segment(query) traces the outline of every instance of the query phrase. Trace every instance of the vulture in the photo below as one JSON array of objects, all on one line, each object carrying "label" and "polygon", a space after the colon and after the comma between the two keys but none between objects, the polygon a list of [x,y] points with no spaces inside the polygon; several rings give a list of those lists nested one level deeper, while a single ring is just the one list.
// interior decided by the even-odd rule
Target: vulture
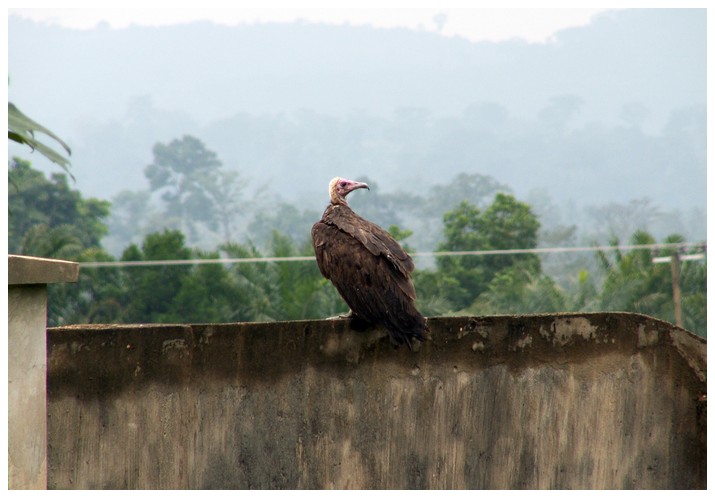
[{"label": "vulture", "polygon": [[360,217],[347,205],[346,196],[352,191],[363,188],[369,189],[368,184],[337,177],[329,183],[330,204],[323,213],[322,219],[313,225],[311,234],[318,267],[322,275],[333,284],[350,309],[349,316],[355,316],[370,323],[383,325],[388,331],[392,343],[396,346],[404,343],[412,350],[414,340],[425,341],[427,330],[426,320],[415,307],[415,289],[410,277],[415,265],[411,258],[390,234],[377,225]]}]

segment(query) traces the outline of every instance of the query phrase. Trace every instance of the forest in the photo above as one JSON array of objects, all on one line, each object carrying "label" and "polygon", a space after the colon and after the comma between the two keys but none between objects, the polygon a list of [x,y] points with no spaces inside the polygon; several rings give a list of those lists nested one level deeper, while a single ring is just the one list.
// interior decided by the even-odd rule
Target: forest
[{"label": "forest", "polygon": [[[269,191],[276,201],[321,212],[326,182],[334,176],[368,176],[385,194],[400,191],[431,198],[434,186],[447,186],[463,172],[490,176],[533,207],[547,230],[560,213],[566,225],[577,225],[579,234],[599,230],[599,242],[607,241],[612,231],[624,241],[645,224],[659,240],[673,232],[695,239],[705,238],[707,119],[707,17],[705,9],[618,9],[597,15],[591,24],[558,32],[550,43],[535,44],[516,39],[497,43],[477,42],[416,30],[296,22],[222,26],[200,22],[161,27],[135,26],[125,29],[69,29],[9,16],[9,99],[56,132],[72,147],[72,174],[84,195],[113,201],[112,216],[123,214],[114,197],[125,190],[134,193],[149,187],[144,171],[156,142],[168,143],[187,134],[198,137],[221,158],[223,169],[241,174],[244,207],[268,183],[275,186]],[[401,224],[415,231],[409,243],[419,249],[438,240],[443,212],[435,213],[436,223],[427,232],[409,212],[399,211]],[[111,226],[104,247],[118,258],[128,241]],[[209,250],[223,241],[206,231],[199,246]],[[32,166],[49,174],[55,169],[37,156]],[[11,143],[8,158],[27,152]],[[602,212],[598,219],[588,211],[594,206]],[[234,227],[243,235],[246,227]]]},{"label": "forest", "polygon": [[[372,190],[351,196],[351,205],[358,214],[385,227],[414,255],[417,266],[414,276],[420,310],[427,316],[612,310],[644,313],[673,323],[675,318],[671,265],[653,262],[653,257],[702,252],[704,247],[676,232],[656,240],[639,214],[658,211],[646,198],[622,205],[609,204],[593,211],[594,226],[610,227],[607,247],[595,247],[603,233],[583,231],[577,239],[578,227],[549,218],[548,200],[535,205],[516,197],[511,188],[486,175],[462,172],[443,184],[418,192],[401,187],[384,194],[376,181],[366,177],[354,178],[369,183]],[[283,200],[268,185],[248,195],[245,180],[236,170],[227,171],[218,155],[193,135],[187,135],[153,145],[153,160],[143,170],[149,189],[125,190],[110,201],[82,196],[65,173],[44,174],[19,156],[10,160],[8,178],[9,252],[83,262],[131,262],[313,256],[308,233],[322,213],[315,203],[306,208]],[[194,323],[319,319],[348,311],[331,284],[321,276],[313,259],[307,260],[170,265],[82,267],[78,284],[50,285],[48,320],[50,325],[89,323]],[[706,262],[681,261],[680,289],[684,327],[706,336]],[[592,234],[591,251],[552,253],[504,253],[472,255],[443,254],[458,251],[489,251],[577,246]],[[656,252],[649,248],[627,250],[619,246],[658,244],[672,244]],[[119,256],[105,247],[110,233],[115,245],[125,242]],[[206,241],[217,241],[209,248]]]}]

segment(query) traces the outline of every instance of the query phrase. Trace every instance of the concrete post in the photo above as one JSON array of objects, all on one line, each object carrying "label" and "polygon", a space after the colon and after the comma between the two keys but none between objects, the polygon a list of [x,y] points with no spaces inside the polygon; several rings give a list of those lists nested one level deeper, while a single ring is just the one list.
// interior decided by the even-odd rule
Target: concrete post
[{"label": "concrete post", "polygon": [[47,415],[46,370],[47,284],[53,283],[74,282],[78,281],[79,263],[31,257],[8,255],[8,262],[8,476],[10,489],[47,489]]}]

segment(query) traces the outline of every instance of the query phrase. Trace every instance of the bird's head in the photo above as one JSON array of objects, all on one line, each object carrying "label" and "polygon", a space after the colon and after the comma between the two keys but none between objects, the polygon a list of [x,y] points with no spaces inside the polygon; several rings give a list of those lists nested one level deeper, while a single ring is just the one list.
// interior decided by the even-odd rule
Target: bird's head
[{"label": "bird's head", "polygon": [[337,177],[332,179],[329,185],[329,192],[331,204],[340,204],[347,205],[346,196],[355,189],[366,188],[369,190],[368,184],[364,183]]}]

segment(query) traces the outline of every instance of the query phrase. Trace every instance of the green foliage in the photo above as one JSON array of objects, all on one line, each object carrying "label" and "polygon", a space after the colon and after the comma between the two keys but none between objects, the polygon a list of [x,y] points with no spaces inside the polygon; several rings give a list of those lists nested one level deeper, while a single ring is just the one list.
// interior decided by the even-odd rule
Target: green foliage
[{"label": "green foliage", "polygon": [[[278,262],[274,263],[279,299],[276,308],[275,318],[281,320],[291,320],[309,318],[318,318],[341,312],[347,312],[347,307],[339,298],[333,287],[323,278],[314,262]],[[306,242],[301,251],[297,249],[292,239],[278,232],[274,232],[272,244],[272,255],[278,257],[287,257],[313,254],[312,244]]]},{"label": "green foliage", "polygon": [[[457,310],[466,308],[486,287],[487,281],[485,261],[482,256],[437,257],[437,265],[439,276],[435,279],[436,291],[447,299]],[[481,213],[478,208],[470,204],[466,201],[462,201],[455,210],[448,212],[444,215],[444,241],[438,247],[438,251],[470,251],[486,249],[487,243],[481,222]]]},{"label": "green foliage", "polygon": [[413,234],[412,230],[405,229],[405,230],[401,229],[395,224],[389,226],[387,230],[390,235],[398,242],[403,240],[409,237]]},{"label": "green foliage", "polygon": [[[490,249],[502,249],[519,248],[524,249],[537,247],[537,235],[540,224],[530,207],[526,204],[518,201],[512,196],[501,193],[497,193],[493,203],[485,211],[482,216],[481,223],[486,229],[487,243]],[[503,256],[504,259],[498,260],[497,266],[504,267],[513,265],[515,260],[513,256]],[[537,257],[529,258],[535,269],[539,269]]]},{"label": "green foliage", "polygon": [[17,253],[25,255],[30,255],[39,257],[69,260],[77,259],[84,249],[78,228],[73,225],[60,225],[52,227],[46,224],[38,224],[31,227],[24,235]]},{"label": "green foliage", "polygon": [[483,229],[480,210],[466,201],[462,201],[455,210],[449,212],[444,215],[444,229],[445,241],[440,246],[440,250],[475,250],[479,248],[483,248],[486,244],[486,238]]},{"label": "green foliage", "polygon": [[[98,247],[102,238],[108,231],[104,220],[109,214],[110,202],[91,198],[85,200],[79,191],[70,189],[66,175],[54,172],[48,180],[43,173],[33,169],[29,162],[16,158],[11,163],[8,174],[8,217],[9,221],[8,248],[9,252],[45,257],[59,257],[49,252],[37,240],[37,232],[32,237],[32,243],[25,240],[33,227],[44,224],[47,228],[45,234],[63,232],[66,236],[70,231],[82,247]],[[67,228],[59,230],[60,226],[70,226],[74,229]]]},{"label": "green foliage", "polygon": [[430,309],[440,310],[440,314],[457,314],[468,305],[466,304],[462,305],[462,303],[470,303],[469,291],[462,286],[462,282],[448,271],[440,270],[436,271],[424,270],[416,270],[413,275],[418,301]]},{"label": "green foliage", "polygon": [[[606,275],[597,309],[605,310],[638,312],[656,317],[673,323],[675,318],[672,283],[672,274],[670,264],[653,263],[653,253],[647,249],[638,249],[625,254],[618,250],[612,251],[612,256],[602,252],[598,252],[598,259]],[[699,261],[694,262],[682,262],[680,283],[682,304],[685,326],[703,336],[706,331],[706,307],[702,306],[706,301],[706,264]],[[647,232],[638,231],[632,235],[631,243],[635,245],[655,243],[655,239]],[[681,235],[671,235],[665,239],[664,243],[676,243],[683,242]],[[673,249],[659,254],[663,256],[672,255]],[[612,245],[616,246],[619,241],[613,240]]]},{"label": "green foliage", "polygon": [[[239,294],[235,307],[235,321],[273,321],[274,310],[275,280],[268,263],[258,262],[253,264],[236,264],[229,269]],[[249,243],[244,245],[232,242],[221,245],[221,249],[230,258],[258,258],[262,256],[256,247]]]},{"label": "green foliage", "polygon": [[570,304],[567,309],[574,311],[593,311],[598,309],[597,301],[599,298],[597,288],[593,281],[593,279],[587,270],[583,269],[579,271],[577,279],[577,285],[570,300]]},{"label": "green foliage", "polygon": [[501,314],[555,312],[563,311],[566,305],[564,296],[550,277],[543,275],[533,275],[520,266],[512,266],[496,274],[489,283],[487,288],[474,302],[468,309],[469,313],[480,314]]},{"label": "green foliage", "polygon": [[[239,301],[239,293],[224,266],[216,264],[202,264],[194,267],[188,275],[183,279],[180,289],[171,300],[171,317],[176,321],[184,323],[208,323],[236,321],[240,318],[235,315],[235,306]],[[221,256],[217,251],[211,252],[195,251],[194,257],[200,259],[216,259]]]},{"label": "green foliage", "polygon": [[[497,193],[492,203],[483,211],[466,201],[462,201],[454,210],[447,212],[444,216],[444,240],[438,247],[438,251],[474,251],[521,248],[528,249],[536,246],[539,223],[529,206],[516,200],[512,195]],[[537,256],[532,254],[520,254],[516,255],[488,255],[441,256],[437,258],[438,275],[430,279],[435,287],[431,290],[451,302],[456,310],[466,309],[482,293],[486,291],[493,278],[499,273],[508,268],[517,267],[528,274],[539,275],[541,271],[540,262]]]},{"label": "green foliage", "polygon": [[[278,262],[236,264],[229,269],[240,294],[237,306],[240,320],[257,321],[305,319],[324,317],[348,311],[346,307],[330,283],[324,279],[313,261],[299,262]],[[299,250],[291,237],[276,231],[273,234],[269,256],[284,257],[313,254],[312,246],[307,243]],[[220,247],[230,258],[252,258],[261,257],[260,252],[254,246],[229,243]]]},{"label": "green foliage", "polygon": [[[663,307],[667,307],[670,300],[668,290],[670,286],[670,268],[666,265],[655,265],[652,261],[652,252],[647,249],[639,249],[623,255],[619,249],[614,251],[611,259],[608,254],[599,251],[598,256],[602,268],[607,274],[603,286],[604,292],[600,305],[602,309],[613,310],[632,311],[654,315],[658,311],[665,311]],[[634,234],[631,241],[634,244],[651,244],[656,242],[649,234],[639,231]],[[617,245],[618,241],[614,240],[613,245]]]},{"label": "green foliage", "polygon": [[[131,297],[125,309],[127,322],[176,322],[180,321],[173,303],[175,294],[180,291],[191,271],[191,267],[184,265],[157,265],[138,268],[134,267],[126,267],[125,276],[126,289],[131,289]],[[147,236],[140,249],[134,245],[130,246],[123,255],[122,260],[126,261],[179,260],[191,259],[191,251],[184,244],[184,237],[182,233],[176,230],[165,230],[164,232],[151,234]]]},{"label": "green foliage", "polygon": [[71,154],[71,150],[68,145],[48,129],[30,118],[23,113],[12,103],[8,103],[8,138],[18,143],[28,145],[31,149],[36,150],[53,162],[59,165],[69,174],[69,168],[70,164],[69,160],[48,146],[38,140],[35,136],[37,132],[43,133],[58,142],[69,156]]},{"label": "green foliage", "polygon": [[695,332],[704,337],[707,335],[707,297],[706,293],[707,285],[707,267],[705,263],[697,261],[682,263],[681,290],[682,294],[681,301],[684,326],[687,329]]},{"label": "green foliage", "polygon": [[[413,231],[408,229],[401,229],[396,225],[392,224],[387,228],[387,232],[397,241],[400,242],[412,236]],[[413,252],[413,248],[403,242],[402,242],[402,246],[405,251],[409,253]]]},{"label": "green foliage", "polygon": [[[314,261],[263,261],[237,264],[200,264],[82,268],[79,283],[49,286],[48,324],[93,323],[179,323],[288,320],[329,317],[349,311],[331,284],[319,272]],[[539,256],[532,254],[467,255],[436,257],[436,269],[415,271],[414,276],[419,308],[427,316],[444,315],[613,310],[643,313],[672,322],[674,318],[671,265],[653,263],[651,250],[600,251],[594,256],[602,274],[582,267],[567,292],[543,271]],[[9,170],[9,241],[12,252],[80,261],[114,261],[101,246],[109,202],[85,198],[68,186],[65,174],[53,174],[49,180],[26,162],[15,159]],[[121,261],[155,261],[192,259],[288,257],[314,254],[309,239],[292,225],[308,224],[319,215],[287,206],[260,222],[265,251],[252,243],[227,242],[210,252],[189,247],[183,232],[174,228],[147,234],[140,242],[125,247]],[[464,200],[444,215],[442,251],[472,251],[536,247],[540,223],[528,205],[507,194],[497,193],[491,203],[479,207]],[[682,262],[680,286],[685,327],[705,336],[707,323],[706,296],[707,268],[702,261]],[[387,229],[402,244],[413,235],[411,230],[392,224]],[[631,244],[653,244],[656,238],[644,231],[635,231]],[[137,219],[142,216],[145,196],[129,196]],[[674,234],[663,241],[669,243],[684,242],[682,237]],[[133,219],[126,218],[127,230]]]},{"label": "green foliage", "polygon": [[[55,284],[48,286],[48,325],[55,326],[67,324],[90,323],[118,323],[122,321],[123,311],[123,303],[127,298],[128,293],[121,278],[121,272],[115,268],[81,268],[78,282],[73,284]],[[81,262],[86,261],[110,261],[114,259],[100,248],[88,248],[70,259]]]}]

